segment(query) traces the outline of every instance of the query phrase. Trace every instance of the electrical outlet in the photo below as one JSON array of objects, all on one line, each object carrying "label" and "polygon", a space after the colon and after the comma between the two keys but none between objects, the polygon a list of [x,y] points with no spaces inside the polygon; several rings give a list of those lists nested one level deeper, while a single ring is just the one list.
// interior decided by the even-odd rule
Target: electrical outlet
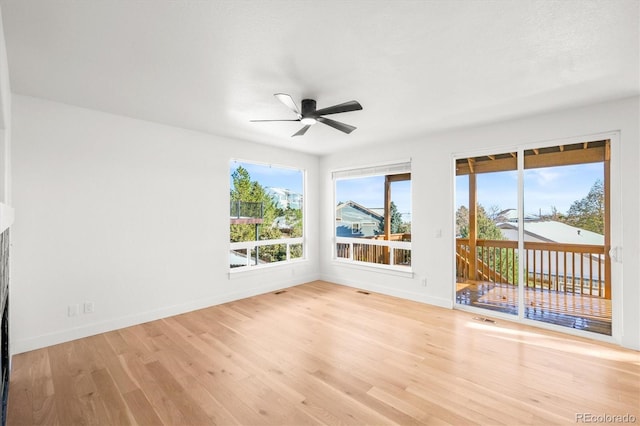
[{"label": "electrical outlet", "polygon": [[71,317],[77,316],[79,312],[79,305],[77,304],[73,304],[68,306],[68,316]]},{"label": "electrical outlet", "polygon": [[422,281],[422,286],[425,287],[427,286],[427,278],[423,278]]},{"label": "electrical outlet", "polygon": [[89,314],[94,312],[94,302],[84,302],[84,306],[83,306],[85,315],[86,314]]}]

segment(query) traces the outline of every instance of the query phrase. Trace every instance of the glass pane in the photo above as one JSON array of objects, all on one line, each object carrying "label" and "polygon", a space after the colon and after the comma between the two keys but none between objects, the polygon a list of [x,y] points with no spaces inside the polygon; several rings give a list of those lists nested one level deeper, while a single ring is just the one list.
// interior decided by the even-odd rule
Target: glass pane
[{"label": "glass pane", "polygon": [[251,265],[263,265],[287,260],[286,257],[286,244],[276,244],[272,245],[259,246],[251,250],[251,256],[254,261]]},{"label": "glass pane", "polygon": [[[525,236],[525,317],[534,320],[607,335],[611,335],[611,312],[610,295],[606,295],[605,274],[605,222],[604,161],[586,164],[560,165],[533,168],[524,170]],[[580,143],[577,154],[583,155],[586,148]]]},{"label": "glass pane", "polygon": [[235,268],[240,267],[247,266],[248,262],[247,257],[247,249],[241,249],[239,250],[230,250],[229,256],[229,260],[230,268]]},{"label": "glass pane", "polygon": [[[335,196],[337,201],[335,217],[335,236],[341,238],[356,238],[364,241],[352,243],[337,242],[335,257],[359,262],[410,267],[410,245],[406,244],[406,248],[391,248],[387,243],[372,243],[365,240],[411,242],[411,186],[410,173],[401,175],[373,176],[337,180]],[[389,213],[389,236],[386,232],[385,203],[386,181],[389,185],[390,200]]]},{"label": "glass pane", "polygon": [[[507,153],[457,160],[456,193],[456,303],[514,315],[518,315],[518,238],[517,225],[518,221],[517,206],[517,158],[515,153]],[[475,210],[470,207],[474,199]]]},{"label": "glass pane", "polygon": [[[267,241],[303,237],[303,201],[304,172],[300,170],[235,161],[230,165],[230,242]],[[247,254],[247,250],[231,250],[230,268],[260,265],[287,260],[286,244],[256,247]],[[291,245],[289,258],[299,258],[305,256],[301,244]]]},{"label": "glass pane", "polygon": [[290,246],[290,259],[295,259],[304,257],[303,256],[303,244],[293,244],[291,245]]}]

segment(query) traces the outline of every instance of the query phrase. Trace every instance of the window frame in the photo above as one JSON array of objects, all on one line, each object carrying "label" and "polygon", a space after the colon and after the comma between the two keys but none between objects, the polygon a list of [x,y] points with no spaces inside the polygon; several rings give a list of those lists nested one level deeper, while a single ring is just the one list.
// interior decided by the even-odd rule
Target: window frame
[{"label": "window frame", "polygon": [[[229,252],[236,250],[246,250],[245,254],[247,261],[245,265],[233,267],[229,264],[228,269],[229,277],[238,274],[244,274],[255,271],[271,268],[283,267],[297,263],[307,261],[307,243],[306,239],[307,229],[307,204],[305,201],[305,195],[307,191],[307,170],[302,168],[292,166],[235,158],[229,159],[228,178],[234,170],[233,164],[248,164],[272,168],[291,170],[300,172],[302,180],[302,194],[301,192],[302,204],[301,208],[302,214],[302,237],[281,238],[266,240],[232,242],[230,239],[230,229],[231,221],[227,226],[227,238],[229,246]],[[286,244],[286,259],[274,262],[262,264],[252,264],[251,260],[252,256],[248,255],[253,249],[265,246]],[[291,257],[291,246],[302,245],[302,251],[301,256],[297,257]],[[233,186],[230,181],[228,189],[228,202],[231,203],[231,193]],[[259,182],[258,183],[265,188],[269,186]]]},{"label": "window frame", "polygon": [[[353,244],[362,244],[365,239],[356,237],[337,237],[335,224],[340,220],[337,214],[337,185],[340,180],[363,178],[376,176],[397,175],[411,173],[412,165],[411,159],[390,162],[331,170],[331,177],[333,184],[333,212],[332,251],[331,258],[334,263],[343,266],[388,273],[405,277],[414,277],[413,265],[399,265],[393,264],[394,255],[390,255],[390,263],[386,264],[361,261],[353,259]],[[392,241],[368,239],[366,244],[374,246],[387,246],[392,254],[397,250],[407,250],[411,252],[412,241]],[[339,243],[348,248],[348,257],[340,256]],[[413,216],[413,181],[411,187],[411,216]],[[358,223],[361,231],[363,223]]]}]

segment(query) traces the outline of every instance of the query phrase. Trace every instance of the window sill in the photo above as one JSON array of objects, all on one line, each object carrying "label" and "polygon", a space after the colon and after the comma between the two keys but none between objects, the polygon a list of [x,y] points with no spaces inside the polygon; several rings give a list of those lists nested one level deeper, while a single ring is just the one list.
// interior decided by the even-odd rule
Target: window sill
[{"label": "window sill", "polygon": [[298,259],[262,265],[246,267],[234,268],[229,270],[228,274],[228,278],[231,279],[259,274],[261,274],[268,270],[273,270],[290,268],[296,265],[307,263],[309,259],[302,258]]}]

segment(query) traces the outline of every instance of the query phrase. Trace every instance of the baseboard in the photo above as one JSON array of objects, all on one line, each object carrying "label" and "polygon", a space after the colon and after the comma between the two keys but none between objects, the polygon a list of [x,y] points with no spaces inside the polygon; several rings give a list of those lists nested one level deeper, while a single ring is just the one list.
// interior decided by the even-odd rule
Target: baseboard
[{"label": "baseboard", "polygon": [[293,279],[254,287],[240,291],[231,292],[207,299],[200,299],[189,302],[140,313],[87,324],[81,326],[23,339],[13,338],[11,345],[11,354],[13,355],[98,334],[107,332],[197,310],[271,292],[317,280],[318,276],[314,274],[298,276]]},{"label": "baseboard", "polygon": [[328,274],[321,274],[320,279],[326,281],[355,288],[379,293],[387,295],[415,301],[444,308],[451,309],[453,308],[453,301],[449,299],[435,297],[416,292],[413,292],[392,287],[378,285],[365,281],[346,279]]}]

